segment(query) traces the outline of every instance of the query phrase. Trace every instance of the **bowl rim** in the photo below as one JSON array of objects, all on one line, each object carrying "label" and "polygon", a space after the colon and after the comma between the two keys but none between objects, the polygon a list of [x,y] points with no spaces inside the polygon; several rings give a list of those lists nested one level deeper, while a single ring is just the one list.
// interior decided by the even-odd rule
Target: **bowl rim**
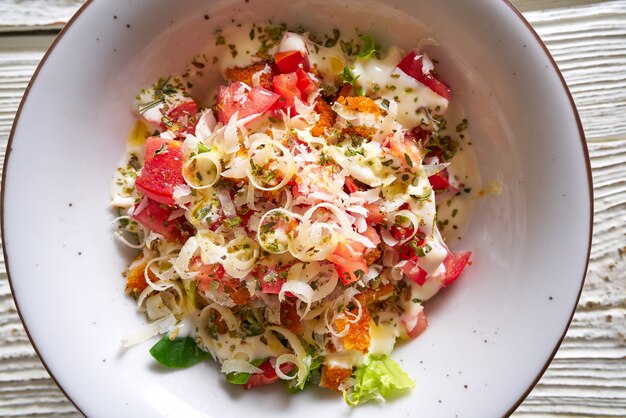
[{"label": "bowl rim", "polygon": [[[561,71],[549,50],[536,31],[520,11],[512,4],[511,0],[500,0],[514,12],[538,43],[557,75],[566,94],[578,128],[579,138],[585,160],[585,166],[588,184],[590,217],[589,218],[587,252],[585,266],[580,282],[580,287],[566,327],[551,353],[533,381],[507,411],[504,416],[509,417],[521,405],[545,373],[559,349],[568,331],[580,300],[588,270],[593,233],[594,217],[594,197],[593,180],[588,147],[584,129],[574,99]],[[15,304],[19,318],[36,355],[55,384],[64,395],[82,415],[86,417],[85,413],[63,387],[49,368],[27,326],[14,291],[5,241],[5,186],[7,175],[6,169],[12,149],[12,144],[21,113],[33,85],[52,52],[69,29],[86,9],[92,4],[95,0],[86,0],[69,20],[57,35],[37,66],[28,84],[20,101],[9,135],[4,159],[0,189],[0,237],[7,276],[12,298]]]}]

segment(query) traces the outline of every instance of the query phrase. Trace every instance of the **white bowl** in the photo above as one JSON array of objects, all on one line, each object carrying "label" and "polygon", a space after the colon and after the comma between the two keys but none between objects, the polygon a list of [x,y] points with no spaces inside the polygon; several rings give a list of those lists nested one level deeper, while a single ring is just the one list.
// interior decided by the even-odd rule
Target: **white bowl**
[{"label": "white bowl", "polygon": [[276,386],[245,392],[227,385],[215,366],[209,363],[169,373],[156,368],[147,351],[152,341],[124,352],[120,347],[120,337],[144,323],[125,294],[120,274],[129,258],[113,240],[108,198],[112,174],[125,146],[124,141],[133,121],[131,101],[138,89],[169,73],[179,73],[192,56],[213,41],[213,30],[234,20],[262,22],[268,19],[325,33],[334,26],[352,30],[357,25],[388,46],[395,43],[409,50],[421,37],[429,36],[441,42],[436,54],[442,77],[452,86],[454,97],[465,108],[483,179],[500,181],[505,187],[501,196],[481,198],[467,234],[453,248],[473,249],[473,264],[457,284],[441,294],[429,305],[430,328],[416,340],[401,346],[393,355],[418,383],[412,394],[382,406],[368,405],[352,411],[355,416],[497,416],[512,413],[539,378],[561,343],[579,297],[588,260],[592,220],[592,195],[589,161],[580,122],[566,86],[551,57],[529,25],[506,1],[425,1],[323,0],[177,1],[158,0],[146,1],[88,1],[59,37],[42,62],[24,98],[11,135],[3,185],[3,243],[14,296],[33,344],[57,382],[81,411],[89,416],[230,416],[248,411],[258,417],[288,416],[309,417],[348,415],[351,411],[339,398],[315,389],[292,397]]}]

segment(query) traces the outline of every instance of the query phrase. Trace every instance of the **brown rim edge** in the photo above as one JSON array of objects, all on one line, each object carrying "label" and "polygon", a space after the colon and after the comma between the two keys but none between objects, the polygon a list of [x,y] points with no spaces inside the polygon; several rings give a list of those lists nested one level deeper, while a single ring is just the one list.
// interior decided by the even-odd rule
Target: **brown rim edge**
[{"label": "brown rim edge", "polygon": [[[543,49],[557,74],[568,97],[578,128],[582,147],[585,158],[590,201],[590,215],[588,248],[584,272],[576,301],[563,334],[542,369],[520,398],[504,415],[508,417],[520,406],[534,388],[550,365],[561,345],[570,326],[581,296],[589,264],[594,222],[594,197],[591,166],[585,134],[575,103],[563,75],[554,59],[546,46],[532,26],[518,9],[508,0],[503,0],[506,5],[514,12],[531,33]],[[60,384],[47,365],[40,353],[30,333],[22,316],[18,302],[14,295],[7,254],[4,232],[4,212],[6,169],[11,152],[11,146],[20,115],[29,93],[40,71],[50,55],[66,32],[87,7],[92,4],[93,0],[87,0],[71,18],[57,36],[42,58],[26,88],[15,116],[7,144],[7,150],[4,158],[0,197],[0,235],[2,239],[2,247],[6,270],[12,297],[16,306],[18,315],[23,325],[30,342],[42,364],[59,389],[65,396],[82,415],[86,415]]]},{"label": "brown rim edge", "polygon": [[585,161],[588,180],[588,187],[590,202],[590,209],[588,247],[584,272],[581,279],[580,288],[568,322],[557,344],[542,369],[534,380],[520,397],[516,403],[514,403],[504,415],[507,417],[513,414],[534,388],[549,367],[560,347],[570,326],[583,290],[589,264],[593,232],[594,218],[594,194],[591,168],[588,147],[582,123],[571,93],[562,73],[553,57],[544,43],[532,26],[518,9],[512,4],[510,0],[502,0],[518,17],[531,33],[544,51],[560,80],[569,100],[572,111],[576,120]]},{"label": "brown rim edge", "polygon": [[59,42],[82,12],[94,1],[92,0],[86,0],[85,2],[70,19],[58,34],[44,55],[33,74],[25,90],[16,113],[9,136],[3,165],[3,169],[1,182],[0,203],[0,234],[2,242],[2,248],[7,276],[13,300],[16,306],[18,315],[30,342],[38,358],[49,375],[59,389],[78,411],[84,416],[86,415],[72,398],[68,394],[51,371],[41,354],[36,344],[31,335],[22,315],[20,307],[15,295],[13,285],[11,278],[5,238],[5,219],[4,215],[7,166],[12,148],[11,147],[18,122],[24,105],[27,100],[29,93],[46,61]]}]

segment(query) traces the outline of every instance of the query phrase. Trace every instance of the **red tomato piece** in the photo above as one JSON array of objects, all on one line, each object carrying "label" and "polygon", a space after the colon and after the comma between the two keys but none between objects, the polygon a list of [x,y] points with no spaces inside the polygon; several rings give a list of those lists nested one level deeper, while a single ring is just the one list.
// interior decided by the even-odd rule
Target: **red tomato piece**
[{"label": "red tomato piece", "polygon": [[418,126],[411,131],[406,134],[406,136],[414,141],[421,148],[426,147],[432,135],[432,131],[421,128],[423,127]]},{"label": "red tomato piece", "polygon": [[421,268],[418,264],[417,257],[415,257],[408,260],[406,264],[401,268],[405,276],[409,279],[421,286],[425,283],[427,274],[426,271]]},{"label": "red tomato piece", "polygon": [[[192,229],[183,216],[173,220],[168,220],[174,209],[151,199],[147,199],[147,205],[138,213],[131,216],[135,221],[155,232],[164,236],[167,240],[174,241],[179,241],[186,240],[189,236]],[[136,204],[134,210],[136,211],[140,204]]]},{"label": "red tomato piece", "polygon": [[445,84],[436,78],[432,70],[427,73],[424,73],[423,66],[423,55],[417,55],[416,52],[412,51],[405,57],[402,60],[397,66],[402,71],[419,82],[425,85],[437,94],[448,100],[450,99],[451,95],[450,88]]},{"label": "red tomato piece", "polygon": [[372,203],[368,203],[363,206],[368,210],[368,215],[366,219],[370,224],[379,224],[385,221],[385,213],[380,210],[380,206]]},{"label": "red tomato piece", "polygon": [[390,228],[390,232],[391,236],[397,240],[401,241],[405,239],[413,232],[413,228],[407,228],[400,225],[394,225]]},{"label": "red tomato piece", "polygon": [[465,251],[455,254],[454,255],[451,251],[444,260],[443,263],[446,269],[445,275],[441,282],[443,287],[449,286],[453,282],[457,279],[466,266],[468,262],[471,255],[471,251]]},{"label": "red tomato piece", "polygon": [[318,90],[318,83],[303,69],[299,68],[296,72],[298,89],[301,91],[303,97],[306,98],[311,94]]},{"label": "red tomato piece", "polygon": [[359,189],[359,188],[353,179],[349,176],[345,177],[345,185],[350,193],[354,193],[360,190]]},{"label": "red tomato piece", "polygon": [[181,146],[180,142],[157,137],[149,137],[146,142],[146,153],[144,166],[136,180],[136,188],[146,196],[155,201],[161,203],[171,206],[175,204],[173,197],[174,188],[178,185],[185,184],[182,172],[183,159]]},{"label": "red tomato piece", "polygon": [[361,234],[372,241],[374,245],[378,245],[381,241],[380,237],[378,233],[374,227],[368,224],[368,228]]},{"label": "red tomato piece", "polygon": [[286,280],[287,272],[292,265],[286,265],[279,268],[261,265],[257,267],[252,274],[257,278],[261,287],[262,293],[273,294],[278,294]]},{"label": "red tomato piece", "polygon": [[289,330],[297,335],[301,335],[303,331],[303,326],[295,304],[292,300],[288,299],[280,303],[280,319],[281,325],[285,327]]},{"label": "red tomato piece", "polygon": [[290,73],[295,72],[299,69],[303,69],[305,71],[310,71],[310,64],[308,56],[306,52],[307,51],[297,50],[290,51],[280,52],[274,55],[275,62],[281,73]]},{"label": "red tomato piece", "polygon": [[[262,370],[262,373],[252,374],[247,381],[243,386],[244,389],[249,389],[258,386],[264,385],[271,384],[275,382],[279,379],[273,366],[270,359],[269,358],[258,367]],[[292,371],[295,367],[295,365],[291,363],[285,363],[280,366],[281,371],[285,374],[287,374]]]},{"label": "red tomato piece", "polygon": [[271,109],[279,98],[279,95],[258,86],[251,89],[246,84],[239,82],[235,82],[228,87],[220,86],[217,99],[218,120],[223,124],[227,124],[235,113],[238,112],[238,119],[242,119],[249,116],[256,114],[260,115]]},{"label": "red tomato piece", "polygon": [[334,253],[328,257],[328,260],[334,264],[340,279],[345,286],[356,281],[363,275],[369,271],[367,264],[363,257],[366,249],[366,247],[360,243],[356,242],[345,243],[340,241]]},{"label": "red tomato piece", "polygon": [[[193,101],[184,102],[170,109],[166,114],[167,119],[176,125],[177,125],[178,129],[176,133],[180,134],[184,137],[187,133],[193,134],[195,132],[195,128],[197,124],[197,118],[198,108],[196,103]],[[165,130],[167,127],[165,123],[161,123],[161,128]]]},{"label": "red tomato piece", "polygon": [[445,191],[450,191],[454,193],[458,192],[458,189],[449,182],[449,177],[448,172],[446,168],[441,171],[427,178],[428,179],[434,191],[442,190]]},{"label": "red tomato piece", "polygon": [[278,93],[282,98],[282,107],[287,108],[293,108],[295,100],[295,97],[302,101],[302,96],[300,91],[298,88],[298,79],[296,73],[291,73],[287,74],[281,74],[273,78],[273,86],[274,92]]},{"label": "red tomato piece", "polygon": [[[407,333],[410,338],[415,338],[421,334],[428,326],[428,322],[426,318],[424,310],[422,310],[418,315],[416,324],[413,328],[409,330],[407,328]],[[406,322],[405,325],[406,327]]]},{"label": "red tomato piece", "polygon": [[222,283],[224,279],[225,271],[221,264],[202,264],[199,257],[198,257],[191,266],[191,270],[200,272],[194,277],[198,283],[198,288],[202,291],[209,291],[211,288],[211,283],[215,281]]}]

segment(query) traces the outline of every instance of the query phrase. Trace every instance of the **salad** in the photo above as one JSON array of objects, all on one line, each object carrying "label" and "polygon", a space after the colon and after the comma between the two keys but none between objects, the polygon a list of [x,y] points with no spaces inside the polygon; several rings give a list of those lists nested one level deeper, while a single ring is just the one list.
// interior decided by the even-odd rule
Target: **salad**
[{"label": "salad", "polygon": [[[438,78],[434,63],[419,47],[407,53],[394,46],[384,52],[368,34],[348,41],[337,31],[323,39],[288,31],[283,26],[240,25],[232,30],[215,33],[215,57],[194,58],[192,68],[219,67],[224,80],[204,106],[192,93],[193,85],[186,75],[163,78],[136,96],[137,120],[114,181],[112,205],[118,212],[116,236],[139,253],[125,270],[126,290],[146,316],[149,325],[123,338],[126,347],[162,335],[149,352],[165,367],[188,367],[211,356],[229,382],[247,389],[283,380],[291,392],[315,385],[341,392],[348,405],[396,397],[416,385],[390,356],[397,341],[418,337],[428,326],[423,302],[454,282],[469,262],[470,252],[451,252],[442,236],[437,203],[463,193],[463,181],[451,175],[448,168],[460,144],[444,133],[451,90]],[[462,134],[468,121],[462,121],[455,131]]]}]

